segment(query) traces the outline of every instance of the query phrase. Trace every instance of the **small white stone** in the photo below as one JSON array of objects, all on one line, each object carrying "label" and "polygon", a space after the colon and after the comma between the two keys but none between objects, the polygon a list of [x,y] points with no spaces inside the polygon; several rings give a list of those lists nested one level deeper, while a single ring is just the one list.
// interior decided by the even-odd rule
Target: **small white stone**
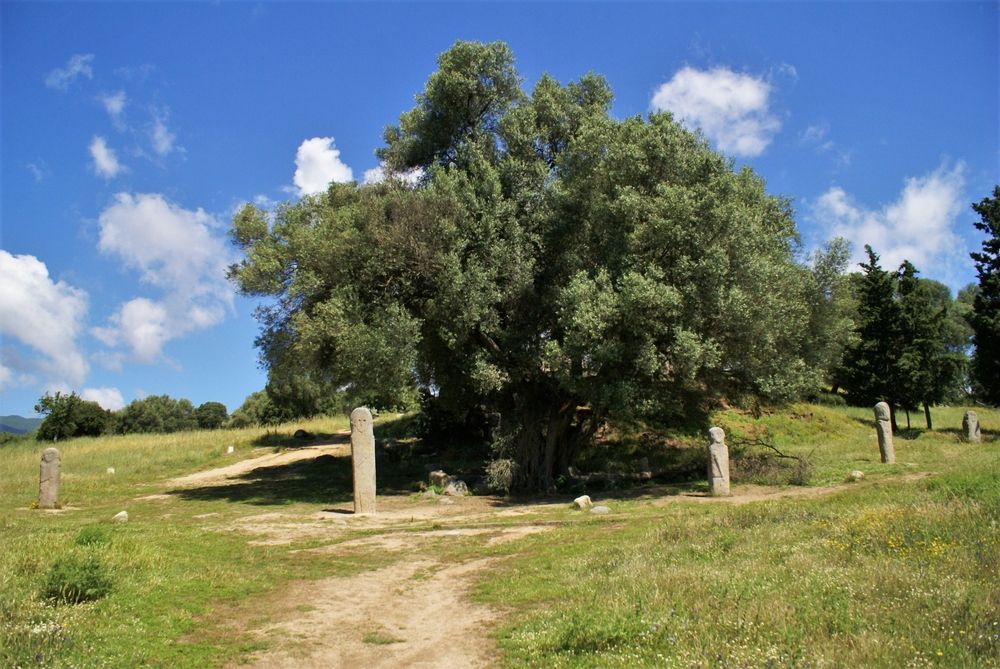
[{"label": "small white stone", "polygon": [[107,474],[112,475],[116,473],[116,471],[114,467],[108,467],[106,471]]},{"label": "small white stone", "polygon": [[112,522],[117,523],[127,523],[129,519],[128,512],[123,510],[113,516]]},{"label": "small white stone", "polygon": [[599,506],[594,506],[590,509],[590,513],[594,514],[601,515],[607,514],[611,512],[610,508],[602,505],[597,505]]},{"label": "small white stone", "polygon": [[573,500],[575,501],[573,503],[576,508],[580,510],[584,510],[588,509],[594,505],[589,495],[583,495]]},{"label": "small white stone", "polygon": [[231,445],[227,447],[227,451],[226,452],[227,454],[231,454],[235,452],[235,447],[232,445]]},{"label": "small white stone", "polygon": [[865,476],[863,472],[859,470],[852,470],[848,475],[846,480],[849,482],[855,482],[863,480]]}]

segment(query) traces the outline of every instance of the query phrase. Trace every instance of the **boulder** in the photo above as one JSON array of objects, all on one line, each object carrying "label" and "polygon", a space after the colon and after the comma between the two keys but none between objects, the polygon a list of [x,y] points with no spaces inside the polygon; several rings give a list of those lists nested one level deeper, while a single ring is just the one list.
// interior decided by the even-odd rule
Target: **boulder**
[{"label": "boulder", "polygon": [[611,511],[609,507],[602,505],[599,505],[591,507],[589,513],[600,515],[604,515],[610,513]]},{"label": "boulder", "polygon": [[443,489],[451,478],[444,470],[436,470],[429,472],[428,479],[430,485],[439,487]]},{"label": "boulder", "polygon": [[111,520],[114,523],[127,523],[129,519],[128,512],[123,510],[113,516]]},{"label": "boulder", "polygon": [[574,507],[580,510],[586,510],[592,507],[593,503],[591,499],[588,495],[583,495],[576,498],[573,502]]},{"label": "boulder", "polygon": [[857,482],[863,480],[865,476],[863,472],[859,470],[853,470],[847,475],[846,480],[848,482]]},{"label": "boulder", "polygon": [[467,484],[463,481],[454,477],[448,477],[450,479],[444,487],[443,494],[449,496],[465,496],[470,494]]}]

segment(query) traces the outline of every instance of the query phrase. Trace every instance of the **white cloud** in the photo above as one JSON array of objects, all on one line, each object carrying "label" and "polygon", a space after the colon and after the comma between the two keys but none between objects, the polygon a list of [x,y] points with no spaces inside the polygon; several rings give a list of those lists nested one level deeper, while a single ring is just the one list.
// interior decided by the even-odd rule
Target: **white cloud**
[{"label": "white cloud", "polygon": [[404,172],[388,174],[386,173],[384,164],[380,164],[376,167],[365,171],[363,177],[363,184],[371,184],[380,183],[384,181],[388,178],[398,179],[411,186],[417,185],[424,174],[424,170],[418,167]]},{"label": "white cloud", "polygon": [[13,374],[12,370],[5,366],[0,361],[0,391],[9,387],[13,378]]},{"label": "white cloud", "polygon": [[166,118],[159,116],[155,116],[152,128],[150,132],[150,138],[154,151],[161,156],[166,156],[174,150],[174,145],[176,137],[169,129],[166,124]]},{"label": "white cloud", "polygon": [[62,281],[54,282],[49,276],[47,266],[35,257],[28,255],[14,255],[0,249],[0,335],[11,338],[39,355],[31,357],[4,351],[5,383],[10,381],[14,371],[42,373],[50,382],[80,384],[88,372],[88,365],[77,344],[77,337],[81,330],[87,309],[87,294],[82,290],[71,286]]},{"label": "white cloud", "polygon": [[98,97],[100,101],[111,118],[116,127],[122,128],[122,116],[127,100],[126,95],[124,91],[119,91],[113,94],[105,93]]},{"label": "white cloud", "polygon": [[949,169],[944,165],[924,176],[907,178],[901,193],[895,201],[877,208],[866,208],[840,187],[831,187],[812,206],[812,218],[822,226],[827,237],[842,236],[852,242],[854,253],[852,264],[865,259],[864,245],[868,244],[880,255],[882,268],[894,270],[905,260],[911,261],[923,274],[949,278],[959,264],[968,260],[961,241],[954,230],[958,217],[964,210],[964,163],[959,163]]},{"label": "white cloud", "polygon": [[325,191],[331,182],[350,182],[354,178],[351,168],[340,160],[340,151],[334,147],[334,137],[317,137],[304,140],[298,148],[295,161],[296,167],[293,180],[300,196],[309,195]]},{"label": "white cloud", "polygon": [[71,57],[63,68],[55,68],[48,74],[45,80],[45,85],[49,88],[57,90],[67,90],[70,84],[78,77],[84,77],[91,80],[93,76],[93,70],[91,64],[94,58],[94,54],[76,54]]},{"label": "white cloud", "polygon": [[772,87],[766,80],[719,67],[707,71],[686,67],[677,72],[672,79],[658,88],[650,104],[654,110],[671,112],[681,121],[690,127],[697,127],[724,152],[747,157],[757,156],[763,152],[781,126],[780,120],[770,113],[769,106]]},{"label": "white cloud", "polygon": [[90,144],[89,149],[93,162],[93,166],[96,173],[106,179],[114,177],[124,169],[121,163],[120,163],[114,150],[109,147],[103,137],[95,136]]},{"label": "white cloud", "polygon": [[111,204],[97,217],[100,233],[98,246],[101,252],[119,257],[127,267],[139,271],[141,280],[163,292],[160,299],[136,298],[124,303],[111,318],[108,327],[93,328],[90,333],[109,346],[126,345],[138,360],[151,363],[159,357],[166,343],[191,331],[208,328],[222,321],[232,304],[232,290],[225,276],[230,254],[224,240],[212,232],[220,227],[215,219],[201,209],[189,210],[172,203],[159,194],[138,194],[118,193]]},{"label": "white cloud", "polygon": [[112,387],[104,387],[102,388],[86,388],[81,392],[80,397],[84,400],[97,402],[103,409],[111,411],[117,411],[125,407],[125,401],[119,389]]}]

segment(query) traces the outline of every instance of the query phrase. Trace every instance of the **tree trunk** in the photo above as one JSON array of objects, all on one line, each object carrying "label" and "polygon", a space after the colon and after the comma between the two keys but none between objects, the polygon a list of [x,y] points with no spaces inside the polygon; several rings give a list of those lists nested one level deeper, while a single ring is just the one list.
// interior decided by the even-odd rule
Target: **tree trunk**
[{"label": "tree trunk", "polygon": [[898,432],[898,425],[896,419],[896,408],[894,403],[889,402],[891,425],[893,433]]},{"label": "tree trunk", "polygon": [[514,450],[513,457],[518,466],[514,487],[533,492],[550,492],[554,490],[556,477],[565,471],[577,453],[579,440],[572,424],[576,413],[576,403],[567,399],[558,403],[542,400],[532,401],[524,399],[512,414],[512,420],[516,420],[516,426],[508,426],[508,430],[514,433]]},{"label": "tree trunk", "polygon": [[928,402],[923,403],[924,412],[925,416],[926,426],[928,430],[933,430],[932,424],[932,420]]},{"label": "tree trunk", "polygon": [[905,409],[907,424],[907,429],[910,430],[911,428],[911,424],[910,413],[908,409]]}]

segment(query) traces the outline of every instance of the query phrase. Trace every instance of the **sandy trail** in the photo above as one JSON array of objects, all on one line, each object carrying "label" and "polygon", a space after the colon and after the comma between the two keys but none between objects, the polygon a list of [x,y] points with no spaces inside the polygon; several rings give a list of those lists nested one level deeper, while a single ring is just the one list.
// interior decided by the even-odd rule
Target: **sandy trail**
[{"label": "sandy trail", "polygon": [[[474,574],[490,565],[490,559],[478,559],[463,563],[443,565],[435,560],[401,561],[391,566],[344,578],[333,578],[298,584],[285,591],[273,616],[285,619],[264,628],[260,633],[277,641],[273,649],[255,655],[245,667],[273,668],[488,667],[495,666],[497,653],[488,628],[499,617],[491,608],[470,602],[468,595]],[[308,606],[304,613],[296,604]]]},{"label": "sandy trail", "polygon": [[175,487],[188,487],[213,484],[235,483],[234,479],[261,467],[274,467],[308,459],[314,459],[322,455],[350,456],[350,447],[349,443],[335,443],[300,447],[244,460],[219,468],[197,472],[169,480],[168,484]]}]

